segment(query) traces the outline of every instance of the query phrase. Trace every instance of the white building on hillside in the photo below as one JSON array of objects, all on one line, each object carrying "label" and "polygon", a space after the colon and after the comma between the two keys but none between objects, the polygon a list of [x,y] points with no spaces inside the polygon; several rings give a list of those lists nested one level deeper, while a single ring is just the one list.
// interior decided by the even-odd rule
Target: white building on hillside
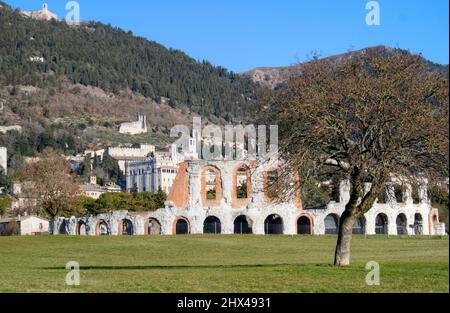
[{"label": "white building on hillside", "polygon": [[163,153],[153,151],[153,155],[142,159],[131,159],[125,162],[126,189],[128,192],[137,189],[138,192],[155,192],[161,190],[168,194],[172,189],[173,184],[178,172],[179,164],[187,160],[198,160],[197,144],[198,140],[201,140],[199,135],[194,131],[193,136],[185,140],[182,144],[182,152],[180,153],[177,146],[173,144],[169,146],[169,153]]},{"label": "white building on hillside", "polygon": [[80,192],[85,196],[95,199],[99,199],[102,194],[107,193],[116,192],[120,192],[122,191],[120,187],[114,184],[110,184],[105,186],[101,186],[97,184],[97,179],[95,176],[91,176],[88,183],[80,185]]},{"label": "white building on hillside", "polygon": [[0,169],[3,169],[4,174],[6,175],[7,173],[7,148],[3,147],[0,147]]},{"label": "white building on hillside", "polygon": [[173,183],[177,175],[179,162],[178,159],[165,155],[157,155],[159,156],[138,161],[128,161],[125,166],[126,180],[126,187],[128,192],[132,191],[135,187],[138,192],[155,192],[161,190],[168,194],[171,191]]},{"label": "white building on hillside", "polygon": [[29,11],[21,10],[20,13],[25,16],[31,18],[39,20],[42,20],[49,21],[53,19],[58,21],[58,18],[56,14],[50,11],[49,11],[47,2],[42,4],[42,9],[40,10],[35,10]]},{"label": "white building on hillside", "polygon": [[108,148],[108,155],[110,156],[118,162],[120,170],[125,174],[125,163],[128,161],[141,161],[150,158],[154,154],[156,150],[155,146],[147,144],[141,144],[139,148],[113,147]]},{"label": "white building on hillside", "polygon": [[139,115],[137,121],[128,123],[122,123],[120,127],[119,132],[122,134],[128,134],[135,135],[140,134],[147,133],[148,129],[147,128],[147,120],[146,116],[140,115]]}]

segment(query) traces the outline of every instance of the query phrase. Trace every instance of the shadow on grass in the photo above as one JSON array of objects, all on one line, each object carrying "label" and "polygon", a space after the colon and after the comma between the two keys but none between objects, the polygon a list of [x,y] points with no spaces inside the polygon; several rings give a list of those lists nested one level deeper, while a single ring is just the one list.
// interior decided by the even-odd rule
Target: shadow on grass
[{"label": "shadow on grass", "polygon": [[[88,271],[91,270],[159,270],[169,270],[192,269],[239,269],[262,268],[267,268],[290,267],[314,267],[331,268],[335,267],[331,264],[327,263],[322,264],[318,264],[290,263],[282,263],[278,264],[250,264],[228,265],[146,265],[138,266],[140,265],[132,266],[80,266],[80,270]],[[40,268],[43,270],[65,270],[65,267],[47,267],[45,268]]]}]

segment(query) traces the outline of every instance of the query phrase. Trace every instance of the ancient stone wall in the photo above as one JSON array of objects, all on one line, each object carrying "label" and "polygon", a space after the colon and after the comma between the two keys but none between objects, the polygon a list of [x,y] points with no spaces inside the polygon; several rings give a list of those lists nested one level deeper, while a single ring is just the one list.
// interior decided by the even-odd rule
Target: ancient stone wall
[{"label": "ancient stone wall", "polygon": [[[155,232],[148,230],[149,221],[157,221],[159,235],[176,235],[178,221],[187,226],[189,234],[203,234],[206,230],[205,220],[209,217],[213,217],[220,222],[220,233],[225,234],[239,233],[239,226],[235,222],[243,215],[251,233],[261,235],[268,233],[272,223],[269,217],[275,217],[278,222],[277,229],[284,235],[306,234],[321,235],[333,233],[334,229],[330,220],[338,223],[349,197],[350,186],[348,181],[341,182],[339,189],[339,202],[330,202],[324,209],[304,210],[296,197],[286,199],[280,203],[272,201],[266,197],[265,180],[270,166],[257,166],[235,161],[189,161],[182,164],[178,175],[165,207],[154,212],[135,214],[127,212],[118,212],[80,219],[56,219],[54,228],[57,234],[62,222],[67,225],[67,234],[77,235],[77,225],[84,224],[88,235],[99,235],[98,226],[101,222],[108,227],[108,235],[118,235],[122,220],[129,220],[133,225],[133,235],[142,235]],[[427,193],[427,186],[421,186],[419,190],[420,203],[414,203],[411,193],[411,188],[407,187],[404,192],[402,202],[398,203],[393,193],[393,185],[388,185],[386,189],[387,198],[385,203],[376,203],[372,209],[361,218],[360,234],[373,235],[378,234],[395,235],[399,234],[418,235],[444,235],[437,210],[432,209]],[[236,169],[248,165],[251,174],[247,199],[236,199]],[[205,199],[205,170],[213,168],[216,176],[217,199]],[[403,217],[403,223],[399,224],[399,216]]]}]

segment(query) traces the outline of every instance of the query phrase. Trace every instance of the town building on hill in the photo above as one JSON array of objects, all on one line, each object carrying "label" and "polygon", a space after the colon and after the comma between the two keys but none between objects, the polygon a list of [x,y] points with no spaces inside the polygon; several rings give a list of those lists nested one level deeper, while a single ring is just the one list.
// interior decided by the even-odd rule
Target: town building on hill
[{"label": "town building on hill", "polygon": [[122,123],[120,127],[119,132],[122,134],[128,134],[135,135],[140,134],[147,133],[148,129],[147,128],[147,120],[146,116],[140,115],[139,115],[137,121],[128,123]]},{"label": "town building on hill", "polygon": [[147,144],[141,144],[139,148],[115,147],[110,147],[107,151],[108,155],[117,161],[120,169],[125,174],[125,163],[128,161],[141,161],[147,159],[155,154],[156,148],[155,146]]},{"label": "town building on hill", "polygon": [[30,11],[22,10],[20,12],[22,15],[33,19],[40,20],[49,21],[53,19],[58,21],[58,18],[56,14],[48,10],[48,3],[43,3],[42,5],[42,9],[40,10],[34,10]]},{"label": "town building on hill", "polygon": [[114,184],[110,184],[103,186],[98,185],[97,183],[97,179],[94,175],[89,178],[89,183],[84,184],[80,185],[80,192],[85,196],[95,199],[99,199],[102,194],[106,193],[117,192],[121,192],[122,190],[120,187]]}]

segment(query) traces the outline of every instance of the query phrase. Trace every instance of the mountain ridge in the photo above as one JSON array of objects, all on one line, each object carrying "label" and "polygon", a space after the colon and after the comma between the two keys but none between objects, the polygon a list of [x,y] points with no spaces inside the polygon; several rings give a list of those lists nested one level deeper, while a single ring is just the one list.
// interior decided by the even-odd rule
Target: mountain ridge
[{"label": "mountain ridge", "polygon": [[[263,86],[273,89],[287,81],[301,74],[303,64],[310,62],[308,61],[300,63],[286,66],[269,67],[265,66],[258,67],[244,72],[238,73],[243,77],[249,78]],[[370,50],[374,50],[380,54],[387,55],[391,53],[395,53],[396,50],[405,50],[403,49],[395,48],[387,46],[382,45],[378,46],[369,47],[358,50],[351,51],[323,58],[315,57],[320,60],[330,60],[337,63],[339,62],[343,62],[356,55],[366,53]],[[448,66],[435,63],[427,60],[430,70],[436,70],[441,71],[447,74],[449,73]]]}]

